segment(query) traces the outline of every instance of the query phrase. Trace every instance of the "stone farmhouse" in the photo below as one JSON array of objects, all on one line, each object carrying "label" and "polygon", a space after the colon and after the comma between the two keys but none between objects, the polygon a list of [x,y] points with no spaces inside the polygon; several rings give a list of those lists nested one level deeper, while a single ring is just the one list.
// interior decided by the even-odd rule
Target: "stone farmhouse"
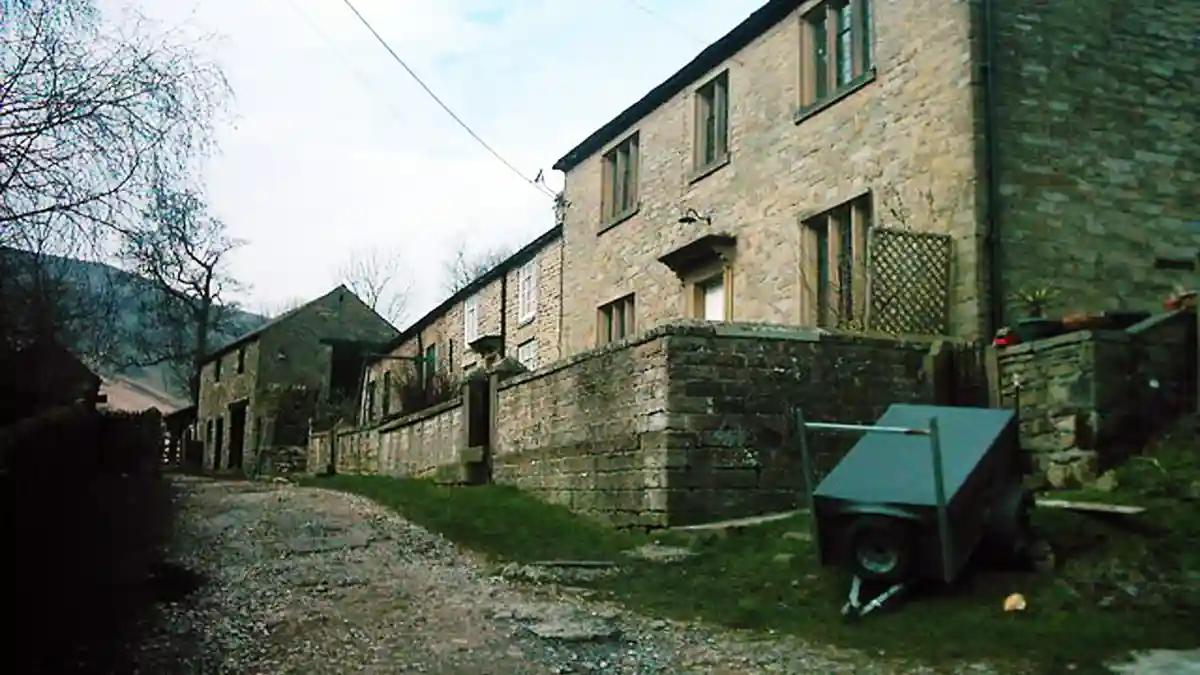
[{"label": "stone farmhouse", "polygon": [[414,401],[404,410],[403,391],[428,391],[436,375],[441,387],[456,388],[463,374],[484,363],[484,356],[515,358],[530,370],[558,360],[562,354],[560,342],[562,247],[561,227],[555,226],[440,304],[393,339],[380,354],[368,360],[363,399],[363,422],[370,422],[425,406],[429,401]]},{"label": "stone farmhouse", "polygon": [[1076,3],[1033,0],[771,0],[673,75],[564,155],[553,167],[565,173],[563,346],[568,354],[684,316],[799,325],[828,324],[835,309],[861,321],[865,307],[868,230],[877,225],[947,235],[950,245],[946,334],[979,338],[1014,316],[1013,294],[1036,287],[1054,288],[1060,309],[1096,310],[1158,306],[1175,283],[1188,280],[1174,267],[1192,268],[1200,240],[1200,173],[1198,58],[1193,27],[1200,24],[1200,3],[1184,0],[1132,4],[1110,0]]},{"label": "stone farmhouse", "polygon": [[[397,330],[342,284],[332,291],[282,315],[245,334],[212,353],[201,367],[197,422],[204,449],[204,468],[215,470],[254,470],[262,449],[303,445],[316,402],[333,403],[340,397],[354,400],[363,369],[362,344],[382,344],[395,337]],[[285,394],[300,391],[310,395],[308,404],[299,404]]]},{"label": "stone farmhouse", "polygon": [[[1193,285],[1199,250],[1200,66],[1193,27],[1200,24],[1200,4],[1194,0],[1057,2],[1038,0],[772,0],[555,162],[566,178],[556,228],[405,331],[367,371],[363,422],[309,435],[309,468],[509,484],[611,525],[643,527],[673,526],[794,508],[801,478],[792,426],[797,408],[809,419],[870,423],[892,402],[998,406],[1020,399],[1022,441],[1043,471],[1063,453],[1095,458],[1161,412],[1194,406],[1194,369],[1177,356],[1195,352],[1194,317],[1182,310],[1156,315],[1128,328],[1077,332],[1004,350],[984,348],[996,330],[1031,313],[1018,296],[1031,292],[1051,301],[1046,313],[1158,310],[1177,284]],[[403,370],[411,378],[453,373],[444,395],[406,407],[371,393]],[[838,456],[836,442],[813,439],[819,465]],[[514,356],[532,372],[495,367],[498,356]],[[522,328],[527,312],[529,288],[537,288],[536,315]]]}]

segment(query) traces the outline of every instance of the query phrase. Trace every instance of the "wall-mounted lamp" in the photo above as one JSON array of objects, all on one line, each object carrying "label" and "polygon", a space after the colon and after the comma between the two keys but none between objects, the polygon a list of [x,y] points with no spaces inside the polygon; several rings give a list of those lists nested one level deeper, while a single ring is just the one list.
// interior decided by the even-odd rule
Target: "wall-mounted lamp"
[{"label": "wall-mounted lamp", "polygon": [[702,221],[709,225],[712,225],[712,219],[710,215],[700,213],[693,208],[687,208],[679,218],[677,222],[681,224],[690,225]]}]

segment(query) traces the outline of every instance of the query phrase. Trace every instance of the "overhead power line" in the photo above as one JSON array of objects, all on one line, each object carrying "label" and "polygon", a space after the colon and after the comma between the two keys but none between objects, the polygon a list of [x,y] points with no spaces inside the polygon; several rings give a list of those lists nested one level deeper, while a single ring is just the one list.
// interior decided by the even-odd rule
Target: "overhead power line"
[{"label": "overhead power line", "polygon": [[[628,5],[672,28],[682,36],[690,39],[703,47],[707,47],[712,43],[711,39],[703,37],[688,27],[653,8],[644,4],[638,0],[624,0]],[[743,62],[735,57],[730,57],[728,60],[741,66],[745,66]]]},{"label": "overhead power line", "polygon": [[319,36],[326,42],[332,52],[345,67],[353,73],[367,91],[378,97],[380,102],[384,104],[398,119],[402,115],[393,102],[380,95],[368,76],[351,61],[337,44],[335,40],[293,0],[285,0],[286,4]]},{"label": "overhead power line", "polygon": [[375,39],[424,91],[431,98],[464,130],[488,152],[506,167],[524,181],[545,195],[554,198],[556,194],[546,186],[527,176],[489,144],[446,104],[398,54],[350,0],[343,0],[344,3]]},{"label": "overhead power line", "polygon": [[687,27],[677,22],[656,10],[636,0],[625,0],[626,3],[634,8],[672,28],[692,40],[702,45],[707,45],[710,41],[697,34]]}]

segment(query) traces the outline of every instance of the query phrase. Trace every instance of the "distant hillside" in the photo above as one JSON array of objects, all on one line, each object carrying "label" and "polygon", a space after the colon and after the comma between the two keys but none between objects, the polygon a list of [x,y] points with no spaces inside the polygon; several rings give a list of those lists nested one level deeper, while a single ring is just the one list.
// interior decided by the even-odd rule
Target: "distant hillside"
[{"label": "distant hillside", "polygon": [[[151,281],[107,264],[62,257],[52,256],[50,262],[54,267],[54,276],[68,281],[74,290],[79,293],[81,302],[87,302],[89,294],[94,295],[97,303],[115,302],[117,325],[113,327],[117,335],[127,336],[153,330],[153,321],[144,311],[145,299],[159,292]],[[103,375],[118,376],[186,400],[187,390],[171,381],[169,364],[146,367],[119,367],[115,364],[101,364],[110,368]],[[230,330],[215,337],[212,347],[216,348],[267,322],[267,318],[235,308]],[[27,252],[9,248],[0,248],[0,256],[30,256]],[[132,351],[132,345],[128,345],[127,351]]]}]

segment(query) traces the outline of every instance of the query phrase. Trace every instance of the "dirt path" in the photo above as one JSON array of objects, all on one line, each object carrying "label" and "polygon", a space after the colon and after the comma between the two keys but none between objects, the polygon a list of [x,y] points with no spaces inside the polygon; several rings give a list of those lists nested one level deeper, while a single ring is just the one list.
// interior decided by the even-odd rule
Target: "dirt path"
[{"label": "dirt path", "polygon": [[[580,598],[578,592],[517,586],[488,575],[475,558],[367,500],[326,490],[179,478],[183,511],[174,557],[210,578],[208,584],[185,600],[162,607],[155,639],[142,656],[141,672],[158,674],[425,673],[444,675],[523,675],[572,673],[653,674],[857,673],[861,675],[934,672],[785,640],[764,641],[641,617]],[[974,665],[957,672],[984,673],[987,669]]]}]

